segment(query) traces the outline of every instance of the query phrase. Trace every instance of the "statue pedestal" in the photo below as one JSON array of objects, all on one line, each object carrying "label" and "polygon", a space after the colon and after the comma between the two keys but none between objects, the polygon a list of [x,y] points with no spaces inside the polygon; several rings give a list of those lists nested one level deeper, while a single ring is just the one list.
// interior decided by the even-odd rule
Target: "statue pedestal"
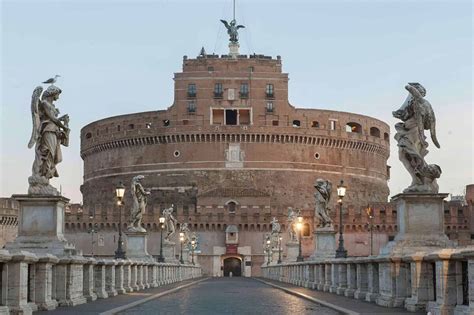
[{"label": "statue pedestal", "polygon": [[175,246],[175,242],[163,241],[163,256],[165,260],[166,263],[176,263],[179,261],[176,259]]},{"label": "statue pedestal", "polygon": [[147,248],[147,232],[126,231],[125,233],[127,241],[127,249],[126,254],[127,258],[137,259],[141,260],[150,261],[155,261],[155,259],[148,253]]},{"label": "statue pedestal", "polygon": [[287,250],[287,252],[286,261],[291,262],[292,262],[296,261],[299,253],[299,246],[298,242],[289,242],[286,244]]},{"label": "statue pedestal", "polygon": [[451,246],[453,246],[453,244],[444,233],[444,212],[443,201],[449,194],[417,193],[403,193],[393,196],[392,201],[396,202],[398,229],[399,231],[394,240],[388,243],[380,252],[381,255],[405,255],[420,251],[432,251]]},{"label": "statue pedestal", "polygon": [[236,59],[239,54],[239,49],[240,45],[237,43],[231,43],[233,42],[229,43],[229,54],[232,58]]},{"label": "statue pedestal", "polygon": [[50,254],[58,256],[81,255],[80,251],[76,250],[74,245],[68,242],[64,235],[64,210],[65,206],[70,200],[62,196],[44,195],[13,195],[12,198],[18,201],[20,206],[18,229],[18,236],[14,242],[6,244],[5,248],[11,250],[23,250],[31,252],[35,254]]},{"label": "statue pedestal", "polygon": [[312,256],[311,255],[311,260],[328,259],[335,258],[336,247],[336,243],[335,238],[336,232],[333,226],[328,227],[317,227],[314,233],[315,237],[315,250]]},{"label": "statue pedestal", "polygon": [[281,260],[283,260],[282,253],[280,255],[279,253],[283,251],[278,249],[279,248],[275,248],[273,249],[272,250],[272,256],[270,264],[277,264],[278,262],[279,257],[281,257]]}]

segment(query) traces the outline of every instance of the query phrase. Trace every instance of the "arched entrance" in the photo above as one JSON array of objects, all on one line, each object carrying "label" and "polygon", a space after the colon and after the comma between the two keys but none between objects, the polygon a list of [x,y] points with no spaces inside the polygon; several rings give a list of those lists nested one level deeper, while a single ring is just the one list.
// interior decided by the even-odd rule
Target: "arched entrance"
[{"label": "arched entrance", "polygon": [[242,265],[241,267],[242,263],[240,259],[235,257],[228,257],[223,260],[224,266],[224,276],[227,277],[229,276],[230,272],[232,272],[232,276],[241,276]]}]

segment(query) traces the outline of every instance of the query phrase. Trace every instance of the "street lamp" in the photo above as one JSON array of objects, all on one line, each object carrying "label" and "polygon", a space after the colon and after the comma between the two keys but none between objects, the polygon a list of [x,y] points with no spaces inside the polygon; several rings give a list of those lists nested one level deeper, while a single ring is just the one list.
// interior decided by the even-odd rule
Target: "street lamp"
[{"label": "street lamp", "polygon": [[279,234],[279,239],[278,237],[279,245],[279,249],[278,247],[279,252],[277,264],[281,264],[282,262],[281,257],[282,247],[281,249],[282,237],[280,235],[281,234],[279,231],[278,235]]},{"label": "street lamp", "polygon": [[125,191],[125,186],[120,181],[115,190],[116,193],[117,205],[119,209],[119,229],[118,227],[119,235],[117,249],[115,252],[115,259],[126,259],[126,253],[123,249],[122,247],[123,243],[122,238],[122,213],[123,199]]},{"label": "street lamp", "polygon": [[179,262],[182,264],[184,264],[183,255],[183,248],[184,238],[184,234],[185,233],[181,232],[179,234],[180,246],[181,244],[180,251],[180,258]]},{"label": "street lamp", "polygon": [[269,265],[271,258],[271,240],[268,238],[266,242],[267,246],[267,265]]},{"label": "street lamp", "polygon": [[304,261],[302,254],[302,248],[301,243],[303,224],[303,218],[302,216],[298,216],[297,219],[296,227],[299,232],[299,237],[298,235],[299,240],[299,244],[298,242],[299,247],[299,251],[296,262],[300,262]]},{"label": "street lamp", "polygon": [[338,201],[340,205],[339,227],[339,243],[337,251],[336,249],[336,253],[335,257],[338,258],[346,258],[347,256],[347,249],[346,251],[344,247],[343,232],[343,222],[342,209],[343,209],[342,205],[342,201],[345,195],[346,191],[346,186],[343,185],[343,180],[341,180],[340,185],[337,186],[337,192],[339,199]]},{"label": "street lamp", "polygon": [[192,258],[192,261],[191,261],[193,265],[195,264],[194,261],[194,253],[197,243],[196,245],[196,241],[194,237],[193,238],[191,241]]},{"label": "street lamp", "polygon": [[165,259],[163,255],[163,232],[165,220],[164,216],[159,218],[160,228],[160,253],[157,260],[159,262],[165,262]]},{"label": "street lamp", "polygon": [[374,214],[373,210],[370,206],[368,203],[366,211],[369,218],[369,224],[368,222],[370,233],[370,254],[372,257],[373,253],[373,228]]}]

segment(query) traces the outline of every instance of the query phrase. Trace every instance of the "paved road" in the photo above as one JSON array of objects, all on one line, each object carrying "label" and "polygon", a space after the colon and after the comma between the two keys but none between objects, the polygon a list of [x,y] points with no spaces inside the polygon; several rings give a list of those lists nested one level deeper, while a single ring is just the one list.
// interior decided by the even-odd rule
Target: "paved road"
[{"label": "paved road", "polygon": [[270,314],[274,315],[287,314],[308,314],[331,315],[341,314],[333,310],[292,295],[249,278],[236,277],[232,278],[212,278],[174,293],[169,294],[127,310],[119,314],[131,315],[136,314],[144,315],[151,314],[249,314]]}]

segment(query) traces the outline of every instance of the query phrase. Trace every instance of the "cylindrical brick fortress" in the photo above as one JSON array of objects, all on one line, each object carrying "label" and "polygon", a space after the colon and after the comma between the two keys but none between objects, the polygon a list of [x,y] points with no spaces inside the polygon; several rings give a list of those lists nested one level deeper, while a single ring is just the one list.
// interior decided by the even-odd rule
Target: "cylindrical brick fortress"
[{"label": "cylindrical brick fortress", "polygon": [[281,59],[258,55],[231,58],[227,56],[206,55],[191,59],[183,58],[183,72],[175,74],[175,103],[166,110],[130,114],[107,118],[89,124],[81,130],[81,155],[84,161],[84,182],[82,189],[85,207],[111,207],[114,202],[114,187],[120,181],[128,184],[134,175],[145,174],[144,186],[163,193],[151,195],[149,204],[182,204],[197,207],[200,197],[216,197],[216,207],[221,195],[231,201],[246,198],[267,198],[271,208],[285,209],[289,206],[311,209],[314,203],[314,183],[317,178],[329,179],[335,187],[342,178],[348,189],[344,202],[357,206],[372,202],[385,202],[388,196],[389,126],[380,120],[363,115],[329,110],[296,108],[288,102],[288,75],[281,72]]}]

